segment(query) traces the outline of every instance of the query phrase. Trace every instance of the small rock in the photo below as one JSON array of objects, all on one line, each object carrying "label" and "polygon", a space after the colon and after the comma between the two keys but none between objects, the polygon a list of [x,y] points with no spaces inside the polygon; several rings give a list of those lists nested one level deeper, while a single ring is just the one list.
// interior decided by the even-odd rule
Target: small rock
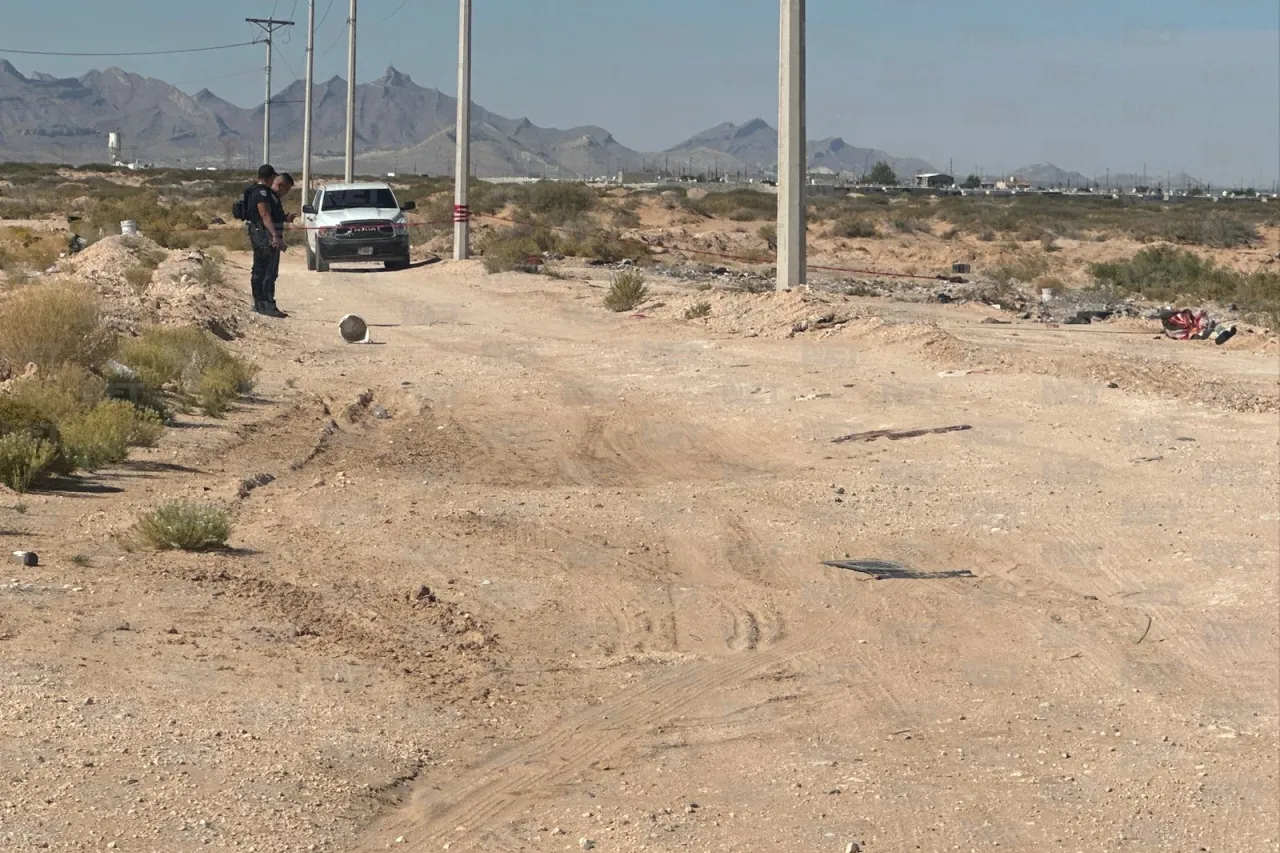
[{"label": "small rock", "polygon": [[395,840],[395,844],[403,844],[407,842],[404,836],[397,836]]},{"label": "small rock", "polygon": [[1109,381],[1106,386],[1109,389],[1117,389],[1120,387],[1118,383],[1114,381]]},{"label": "small rock", "polygon": [[95,704],[95,700],[92,696],[85,699],[84,704],[86,706],[91,706]]},{"label": "small rock", "polygon": [[377,419],[389,419],[390,415],[384,407],[380,405],[375,405],[372,410],[372,414]]},{"label": "small rock", "polygon": [[861,853],[861,847],[859,843],[855,841],[848,843],[845,849],[845,853]]},{"label": "small rock", "polygon": [[589,850],[595,848],[595,841],[586,837],[582,837],[579,841],[580,848],[584,850]]},{"label": "small rock", "polygon": [[845,495],[847,490],[843,487],[837,487],[834,492],[838,495]]},{"label": "small rock", "polygon": [[117,632],[118,631],[126,632],[131,630],[130,622],[125,621],[118,624],[116,628]]},{"label": "small rock", "polygon": [[560,827],[556,827],[552,829],[550,834],[554,836],[562,836],[567,833]]}]

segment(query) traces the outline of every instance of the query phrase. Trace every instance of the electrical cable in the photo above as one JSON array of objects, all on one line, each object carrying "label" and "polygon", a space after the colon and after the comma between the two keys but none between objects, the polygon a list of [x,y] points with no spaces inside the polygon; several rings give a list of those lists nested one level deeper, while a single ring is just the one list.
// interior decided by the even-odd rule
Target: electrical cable
[{"label": "electrical cable", "polygon": [[403,0],[398,7],[386,17],[375,24],[375,26],[380,26],[393,18],[408,5],[408,0]]},{"label": "electrical cable", "polygon": [[231,44],[203,47],[154,51],[124,52],[73,52],[39,51],[0,48],[0,54],[30,55],[37,56],[84,57],[129,57],[171,55],[225,50],[242,47],[255,45],[263,43],[263,39],[256,39],[251,41]]}]

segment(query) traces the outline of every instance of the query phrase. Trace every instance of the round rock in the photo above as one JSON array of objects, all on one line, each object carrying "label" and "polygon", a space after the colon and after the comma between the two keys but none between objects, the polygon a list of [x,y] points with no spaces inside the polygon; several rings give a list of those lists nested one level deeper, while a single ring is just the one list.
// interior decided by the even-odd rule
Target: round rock
[{"label": "round rock", "polygon": [[349,343],[356,343],[365,339],[367,335],[367,325],[363,319],[355,315],[345,315],[339,323],[340,332],[344,340]]}]

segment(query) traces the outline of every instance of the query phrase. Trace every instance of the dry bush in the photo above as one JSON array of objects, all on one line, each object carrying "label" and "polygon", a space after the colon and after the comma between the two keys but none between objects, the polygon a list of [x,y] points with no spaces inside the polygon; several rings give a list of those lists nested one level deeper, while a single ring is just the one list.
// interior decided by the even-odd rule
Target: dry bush
[{"label": "dry bush", "polygon": [[648,291],[643,273],[636,270],[625,270],[612,276],[609,290],[604,299],[605,306],[610,310],[618,313],[635,310],[648,298]]},{"label": "dry bush", "polygon": [[67,284],[51,284],[24,288],[0,302],[0,355],[15,372],[31,362],[45,369],[70,363],[92,369],[101,365],[115,344],[113,334],[103,326],[99,299],[87,290]]},{"label": "dry bush", "polygon": [[93,471],[104,466],[121,462],[127,458],[129,447],[153,447],[163,432],[163,424],[155,413],[137,408],[123,400],[104,400],[93,408],[74,415],[59,425],[64,452],[78,470]]},{"label": "dry bush", "polygon": [[77,364],[63,364],[51,370],[41,371],[35,376],[15,383],[11,397],[15,400],[43,413],[55,424],[59,424],[93,407],[106,396],[108,382]]},{"label": "dry bush", "polygon": [[830,236],[850,239],[859,238],[876,238],[879,234],[875,224],[863,218],[851,216],[845,216],[836,220],[831,227]]},{"label": "dry bush", "polygon": [[222,285],[225,280],[223,261],[213,256],[209,256],[201,260],[194,277],[196,282],[207,289]]},{"label": "dry bush", "polygon": [[145,291],[150,285],[153,279],[155,269],[139,264],[127,268],[124,272],[124,278],[133,288],[136,292],[141,293]]},{"label": "dry bush", "polygon": [[1014,281],[1029,284],[1047,273],[1049,268],[1049,261],[1041,255],[1028,254],[1015,256],[1012,260],[1002,262],[994,266],[990,273],[990,278],[1001,287],[1007,286]]},{"label": "dry bush", "polygon": [[0,436],[0,481],[15,492],[24,493],[43,475],[48,471],[57,453],[56,445],[21,431]]},{"label": "dry bush", "polygon": [[757,231],[757,235],[766,242],[767,248],[771,251],[777,251],[777,228],[775,223],[770,223],[761,226]]},{"label": "dry bush", "polygon": [[200,552],[225,549],[231,533],[231,522],[229,512],[221,507],[180,502],[171,502],[140,516],[133,530],[132,540],[141,546],[154,550],[178,550]]},{"label": "dry bush", "polygon": [[490,273],[515,271],[532,273],[537,271],[539,265],[541,250],[531,235],[522,229],[504,229],[490,234],[480,242],[479,248],[485,268]]},{"label": "dry bush", "polygon": [[635,210],[629,207],[622,207],[615,210],[612,215],[612,219],[613,225],[619,228],[635,229],[640,227],[642,223],[641,218]]},{"label": "dry bush", "polygon": [[197,405],[207,414],[214,416],[223,414],[232,401],[252,390],[257,367],[235,356],[210,333],[198,328],[150,327],[137,337],[123,341],[118,359],[136,374],[136,386],[125,389],[131,394],[167,395],[182,405]]},{"label": "dry bush", "polygon": [[699,301],[684,311],[684,318],[687,320],[701,319],[707,317],[711,314],[711,306],[709,302],[705,301]]}]

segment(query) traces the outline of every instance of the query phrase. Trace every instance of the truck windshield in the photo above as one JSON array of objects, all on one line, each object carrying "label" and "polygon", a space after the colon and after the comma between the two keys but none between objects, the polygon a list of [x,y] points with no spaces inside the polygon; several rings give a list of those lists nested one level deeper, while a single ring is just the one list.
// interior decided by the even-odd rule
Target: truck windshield
[{"label": "truck windshield", "polygon": [[328,191],[324,193],[321,209],[325,211],[360,208],[398,208],[397,203],[391,190],[384,188],[376,189],[355,189]]}]

